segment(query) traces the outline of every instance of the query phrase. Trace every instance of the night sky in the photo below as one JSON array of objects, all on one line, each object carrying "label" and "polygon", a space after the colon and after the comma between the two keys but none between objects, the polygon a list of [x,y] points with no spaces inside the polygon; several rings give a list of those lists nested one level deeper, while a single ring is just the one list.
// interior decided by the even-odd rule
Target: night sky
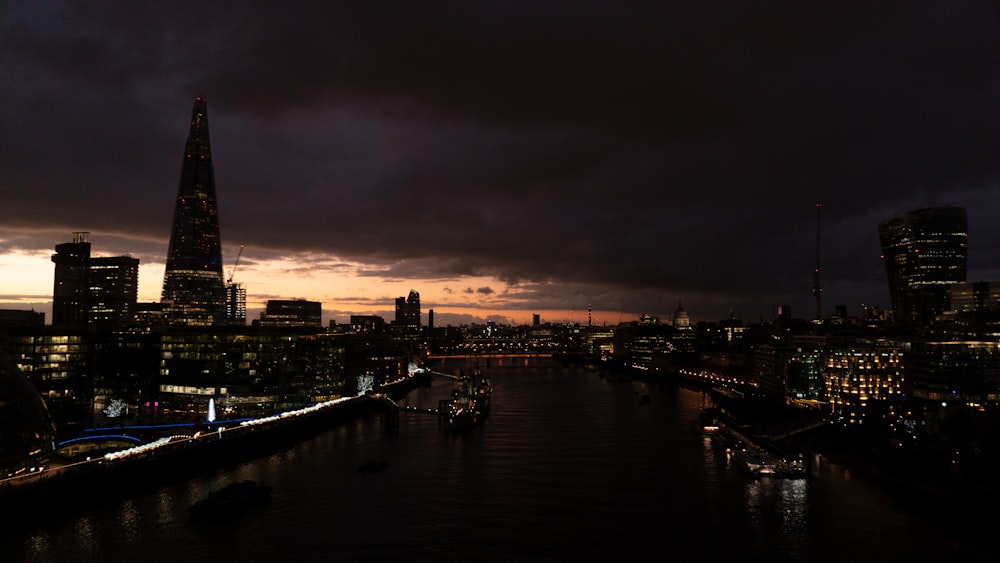
[{"label": "night sky", "polygon": [[54,246],[88,230],[95,255],[130,254],[142,260],[140,300],[158,301],[189,116],[195,96],[206,96],[227,276],[241,244],[246,246],[234,278],[247,286],[250,314],[269,298],[322,300],[325,316],[345,323],[350,313],[392,316],[393,300],[416,288],[439,324],[487,319],[585,320],[588,304],[597,312],[595,322],[614,324],[646,312],[668,320],[680,302],[695,321],[735,317],[750,322],[772,319],[778,305],[790,305],[795,317],[813,318],[818,218],[824,313],[842,304],[855,316],[864,304],[890,308],[876,225],[896,213],[937,205],[963,205],[969,214],[969,281],[1000,281],[1000,8],[997,2],[571,2],[6,2],[0,9],[0,308],[47,308],[51,302]]}]

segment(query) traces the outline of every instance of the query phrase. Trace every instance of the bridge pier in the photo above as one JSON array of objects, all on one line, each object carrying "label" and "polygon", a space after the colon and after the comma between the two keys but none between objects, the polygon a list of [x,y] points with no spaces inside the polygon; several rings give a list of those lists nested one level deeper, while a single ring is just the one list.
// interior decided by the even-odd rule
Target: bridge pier
[{"label": "bridge pier", "polygon": [[399,430],[399,416],[400,408],[398,404],[387,396],[383,396],[383,400],[385,408],[383,412],[383,420],[389,433],[394,434],[398,434]]}]

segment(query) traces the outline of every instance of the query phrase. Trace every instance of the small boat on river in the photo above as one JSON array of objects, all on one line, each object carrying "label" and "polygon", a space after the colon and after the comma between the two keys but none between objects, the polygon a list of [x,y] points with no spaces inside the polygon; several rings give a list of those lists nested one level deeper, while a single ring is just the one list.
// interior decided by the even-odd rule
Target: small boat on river
[{"label": "small boat on river", "polygon": [[482,375],[480,370],[476,367],[471,376],[464,376],[458,379],[456,387],[453,391],[451,400],[449,404],[448,421],[450,429],[454,432],[462,432],[470,429],[482,423],[489,414],[491,394],[493,390],[490,381]]},{"label": "small boat on river", "polygon": [[378,473],[387,469],[390,465],[389,461],[381,460],[379,461],[370,461],[358,467],[357,471],[361,473],[368,473],[366,474]]},{"label": "small boat on river", "polygon": [[232,517],[252,507],[270,500],[272,490],[272,486],[260,485],[250,479],[231,483],[218,491],[210,492],[208,496],[189,507],[190,516],[195,519],[226,517]]}]

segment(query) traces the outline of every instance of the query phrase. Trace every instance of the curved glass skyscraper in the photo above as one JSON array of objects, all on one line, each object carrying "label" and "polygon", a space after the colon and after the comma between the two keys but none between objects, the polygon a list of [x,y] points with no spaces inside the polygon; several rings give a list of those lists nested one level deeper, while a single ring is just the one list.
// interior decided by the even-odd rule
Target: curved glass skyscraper
[{"label": "curved glass skyscraper", "polygon": [[210,147],[206,100],[201,96],[194,101],[189,134],[186,142],[179,188],[176,201],[161,300],[168,304],[168,323],[203,326],[224,322],[226,300],[222,266],[220,236],[214,178]]},{"label": "curved glass skyscraper", "polygon": [[896,215],[880,224],[878,228],[888,280],[894,317],[897,323],[913,326],[929,322],[949,307],[949,289],[954,283],[966,282],[968,234],[966,210],[959,207],[939,207],[922,209]]}]

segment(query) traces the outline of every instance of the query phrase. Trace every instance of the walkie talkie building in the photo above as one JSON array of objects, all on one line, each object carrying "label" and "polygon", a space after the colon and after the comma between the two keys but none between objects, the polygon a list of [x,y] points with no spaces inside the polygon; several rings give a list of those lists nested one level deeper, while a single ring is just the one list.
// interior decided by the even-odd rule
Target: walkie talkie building
[{"label": "walkie talkie building", "polygon": [[896,215],[880,224],[878,228],[888,280],[894,318],[900,324],[913,326],[928,323],[949,307],[949,290],[953,284],[966,282],[968,235],[966,210],[959,207],[939,207],[922,209]]}]

